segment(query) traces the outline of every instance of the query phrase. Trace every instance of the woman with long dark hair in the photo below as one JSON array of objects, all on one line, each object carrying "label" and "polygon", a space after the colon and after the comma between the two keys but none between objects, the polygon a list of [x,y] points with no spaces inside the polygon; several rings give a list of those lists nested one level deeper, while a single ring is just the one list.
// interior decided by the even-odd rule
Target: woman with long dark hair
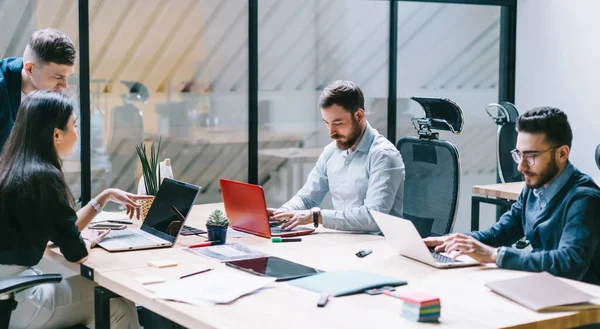
[{"label": "woman with long dark hair", "polygon": [[[0,279],[14,276],[42,274],[35,266],[39,263],[49,240],[58,246],[66,259],[76,263],[83,263],[87,258],[88,250],[100,241],[108,232],[84,230],[105,204],[110,201],[124,205],[129,216],[139,215],[140,207],[137,200],[149,197],[135,195],[116,189],[107,189],[78,211],[73,210],[74,200],[65,181],[60,158],[71,155],[79,136],[74,110],[75,104],[71,98],[53,91],[37,91],[28,95],[20,106],[14,127],[0,157]],[[57,284],[44,284],[16,294],[18,305],[12,314],[10,328],[62,328],[80,324],[89,324],[93,319],[94,310],[93,294],[95,283],[78,275],[66,279]],[[139,328],[135,304],[122,299],[112,299],[111,304],[111,328]]]}]

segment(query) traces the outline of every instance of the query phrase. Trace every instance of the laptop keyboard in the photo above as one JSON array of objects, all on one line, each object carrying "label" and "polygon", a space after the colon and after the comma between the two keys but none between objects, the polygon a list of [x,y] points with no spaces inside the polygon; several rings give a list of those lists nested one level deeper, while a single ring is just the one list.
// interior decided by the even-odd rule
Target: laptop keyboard
[{"label": "laptop keyboard", "polygon": [[120,230],[118,231],[111,231],[101,242],[102,245],[113,247],[128,247],[143,246],[155,244],[161,244],[166,242],[165,240],[157,238],[152,235],[147,233],[140,230]]},{"label": "laptop keyboard", "polygon": [[271,227],[271,233],[274,234],[290,232],[303,231],[307,230],[307,228],[305,227],[296,227],[293,229],[281,229],[281,227],[277,226],[273,227]]},{"label": "laptop keyboard", "polygon": [[462,261],[456,260],[454,260],[451,258],[436,252],[431,252],[432,255],[434,259],[437,263],[451,263],[460,262]]}]

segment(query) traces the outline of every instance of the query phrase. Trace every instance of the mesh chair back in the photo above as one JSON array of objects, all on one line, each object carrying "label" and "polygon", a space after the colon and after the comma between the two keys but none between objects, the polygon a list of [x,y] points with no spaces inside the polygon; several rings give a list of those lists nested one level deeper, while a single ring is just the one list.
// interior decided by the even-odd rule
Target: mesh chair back
[{"label": "mesh chair back", "polygon": [[518,170],[518,165],[512,158],[511,151],[515,148],[517,136],[516,127],[516,123],[513,122],[507,123],[498,126],[497,147],[497,152],[496,156],[497,158],[498,174],[502,183],[517,182],[523,180],[523,176]]},{"label": "mesh chair back", "polygon": [[458,204],[460,180],[460,160],[458,151],[454,145],[447,141],[420,139],[406,136],[398,141],[397,146],[405,165],[405,186],[403,206],[403,217],[413,221],[422,237],[449,234],[452,230]]},{"label": "mesh chair back", "polygon": [[596,149],[595,156],[596,163],[599,169],[600,169],[600,144],[598,144]]}]

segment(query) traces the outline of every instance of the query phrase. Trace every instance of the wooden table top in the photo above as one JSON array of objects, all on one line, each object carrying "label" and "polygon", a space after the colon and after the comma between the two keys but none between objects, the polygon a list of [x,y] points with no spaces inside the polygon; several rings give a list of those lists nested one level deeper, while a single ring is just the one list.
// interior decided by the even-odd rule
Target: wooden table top
[{"label": "wooden table top", "polygon": [[[191,328],[217,327],[222,328],[306,328],[336,327],[354,328],[383,327],[430,328],[434,324],[416,323],[401,317],[402,304],[400,300],[383,295],[373,296],[363,294],[332,298],[325,308],[316,308],[318,294],[281,282],[273,283],[271,287],[241,298],[230,304],[201,307],[175,302],[152,299],[152,294],[133,278],[140,276],[158,275],[169,281],[207,266],[214,268],[214,272],[237,271],[217,262],[187,252],[180,247],[205,240],[197,236],[186,236],[179,239],[176,247],[132,252],[109,253],[101,249],[94,249],[85,265],[95,269],[94,279],[98,284],[184,326]],[[408,285],[396,288],[400,292],[419,291],[439,296],[442,304],[440,323],[434,325],[450,328],[562,328],[600,321],[600,310],[581,312],[537,313],[501,297],[483,286],[485,282],[513,278],[531,274],[526,272],[503,270],[493,265],[451,269],[437,269],[398,255],[381,236],[368,234],[349,234],[319,228],[314,234],[302,237],[302,243],[271,243],[269,239],[253,236],[228,239],[228,243],[237,242],[259,251],[327,271],[355,269],[391,276],[408,281]],[[222,203],[194,206],[187,225],[203,228],[206,217],[213,209],[222,208]],[[168,258],[178,262],[178,266],[160,269],[145,266],[146,260]],[[600,287],[565,279],[569,283],[593,295],[600,296]],[[49,249],[45,256],[62,264],[68,263],[54,249]],[[360,249],[373,249],[373,254],[360,259],[354,255]]]},{"label": "wooden table top", "polygon": [[[482,185],[476,185],[472,187],[472,193],[478,195],[505,199],[512,200],[517,200],[518,197],[522,190],[525,186],[525,182],[515,182],[511,183],[498,184]],[[593,178],[597,184],[600,184],[600,176],[594,177]]]}]

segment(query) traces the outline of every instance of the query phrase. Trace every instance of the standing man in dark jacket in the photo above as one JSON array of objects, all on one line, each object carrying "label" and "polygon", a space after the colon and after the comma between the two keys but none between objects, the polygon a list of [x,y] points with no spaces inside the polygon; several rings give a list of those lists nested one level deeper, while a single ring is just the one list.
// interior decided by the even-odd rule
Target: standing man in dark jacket
[{"label": "standing man in dark jacket", "polygon": [[22,57],[13,57],[0,60],[0,150],[2,150],[14,124],[21,101],[26,95],[35,90],[48,89],[59,91],[68,88],[67,79],[74,71],[75,58],[76,52],[73,43],[64,32],[49,28],[34,32],[29,41]]},{"label": "standing man in dark jacket", "polygon": [[[537,272],[545,271],[554,275],[600,285],[600,190],[591,177],[577,170],[569,161],[569,156],[572,139],[572,131],[566,115],[557,108],[541,107],[525,113],[517,119],[518,134],[516,149],[511,152],[520,172],[524,174],[526,186],[509,211],[503,215],[498,222],[488,229],[464,234],[456,234],[440,237],[426,238],[425,243],[429,246],[436,246],[436,251],[458,251],[456,255],[465,254],[483,263],[496,263],[499,268]],[[531,242],[532,251],[508,247],[524,236]]]}]

